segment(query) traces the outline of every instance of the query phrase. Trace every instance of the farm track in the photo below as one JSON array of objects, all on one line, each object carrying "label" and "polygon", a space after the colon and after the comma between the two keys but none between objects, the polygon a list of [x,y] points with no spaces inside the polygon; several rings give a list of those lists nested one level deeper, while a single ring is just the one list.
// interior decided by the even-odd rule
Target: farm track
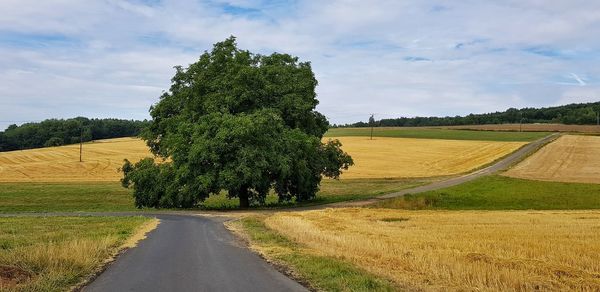
[{"label": "farm track", "polygon": [[[0,217],[17,216],[137,216],[141,215],[155,217],[161,220],[159,227],[150,233],[136,248],[128,250],[124,253],[89,285],[83,288],[83,291],[270,291],[303,291],[307,289],[276,270],[257,255],[245,248],[222,224],[228,218],[216,215],[220,212],[207,212],[203,215],[191,212],[151,212],[43,213],[4,214]],[[410,193],[429,191],[456,185],[504,170],[528,156],[544,145],[556,139],[559,134],[554,134],[528,144],[492,165],[469,174],[430,184],[377,197],[373,199],[293,209],[299,211],[303,210],[360,206]],[[250,210],[224,213],[232,215]]]},{"label": "farm track", "polygon": [[457,185],[474,180],[478,178],[496,173],[505,170],[526,158],[545,145],[560,137],[560,134],[553,134],[527,144],[516,151],[489,166],[464,175],[418,187],[402,190],[401,191],[387,194],[370,199],[357,201],[336,203],[324,206],[317,206],[313,208],[305,208],[308,209],[321,209],[335,207],[345,207],[362,206],[374,203],[383,200],[402,196],[408,194],[412,194],[436,190]]}]

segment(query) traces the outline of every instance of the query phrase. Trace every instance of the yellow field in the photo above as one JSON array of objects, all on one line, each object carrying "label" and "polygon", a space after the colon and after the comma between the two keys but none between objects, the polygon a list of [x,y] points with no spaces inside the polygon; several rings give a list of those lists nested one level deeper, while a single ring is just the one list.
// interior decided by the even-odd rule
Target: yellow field
[{"label": "yellow field", "polygon": [[400,138],[391,138],[377,137],[370,141],[368,137],[333,137],[342,141],[342,149],[347,152],[353,157],[355,165],[342,175],[342,178],[403,178],[426,177],[460,174],[480,167],[506,155],[527,143],[520,142],[473,141],[459,140],[424,139]]},{"label": "yellow field", "polygon": [[132,161],[137,161],[144,157],[151,156],[148,148],[142,140],[133,138],[120,138],[116,139],[102,140],[83,144],[83,162],[79,163],[79,145],[73,145],[18,151],[0,152],[0,182],[56,182],[85,181],[118,181],[122,176],[118,169],[126,158]]},{"label": "yellow field", "polygon": [[546,146],[527,159],[506,172],[505,175],[520,178],[550,181],[593,183],[600,183],[600,137],[594,136],[583,136],[567,135],[561,137],[552,143]]},{"label": "yellow field", "polygon": [[[341,176],[345,178],[412,178],[450,175],[463,173],[491,162],[517,149],[526,143],[518,142],[466,141],[452,140],[397,138],[388,138],[378,137],[371,140],[365,137],[337,137],[343,144],[343,149],[352,155],[356,164]],[[83,181],[117,181],[123,175],[117,171],[125,158],[135,161],[152,155],[143,141],[135,138],[119,138],[97,141],[84,144],[83,163],[79,163],[79,145],[73,145],[7,152],[0,152],[0,182],[60,182]]]},{"label": "yellow field", "polygon": [[329,209],[320,211],[278,213],[266,219],[267,226],[306,246],[311,253],[339,258],[348,261],[370,272],[393,281],[403,290],[471,291],[478,290],[522,291],[543,290],[563,291],[567,290],[590,291],[600,291],[600,211],[412,211],[381,209]]}]

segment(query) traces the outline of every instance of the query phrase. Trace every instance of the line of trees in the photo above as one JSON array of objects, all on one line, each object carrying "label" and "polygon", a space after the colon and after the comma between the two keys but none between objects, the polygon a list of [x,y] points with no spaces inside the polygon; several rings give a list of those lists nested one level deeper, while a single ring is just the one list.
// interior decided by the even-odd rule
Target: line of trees
[{"label": "line of trees", "polygon": [[122,137],[137,136],[148,125],[149,121],[142,121],[115,119],[90,119],[83,117],[68,119],[50,119],[37,123],[27,123],[19,126],[12,124],[4,131],[0,133],[0,151],[7,151],[64,145],[78,143],[82,137],[84,141]]},{"label": "line of trees", "polygon": [[[389,127],[430,126],[474,125],[489,124],[524,123],[552,123],[588,125],[597,123],[597,115],[600,110],[600,102],[588,103],[570,104],[561,106],[541,108],[521,108],[523,109],[510,108],[506,111],[481,114],[470,114],[466,116],[442,117],[416,117],[410,118],[404,117],[392,119],[383,119],[374,122],[374,126]],[[341,125],[338,127],[367,127],[372,125],[368,122],[361,122],[363,121],[351,124]]]}]

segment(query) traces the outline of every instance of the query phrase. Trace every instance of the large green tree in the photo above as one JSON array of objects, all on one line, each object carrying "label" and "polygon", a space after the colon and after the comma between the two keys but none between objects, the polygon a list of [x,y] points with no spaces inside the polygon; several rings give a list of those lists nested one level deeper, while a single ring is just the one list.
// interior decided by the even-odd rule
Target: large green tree
[{"label": "large green tree", "polygon": [[178,66],[170,88],[150,110],[152,121],[143,136],[152,151],[162,162],[149,158],[135,164],[125,161],[123,183],[126,187],[133,186],[137,207],[194,207],[210,195],[226,191],[230,198],[239,198],[241,208],[248,207],[251,202],[263,202],[268,192],[273,191],[283,200],[305,201],[316,196],[322,176],[336,178],[353,163],[352,158],[340,149],[341,145],[336,139],[323,143],[322,139],[329,126],[327,119],[314,109],[318,103],[315,91],[316,81],[309,62],[299,62],[298,58],[285,54],[261,55],[238,49],[234,36],[214,45],[212,51],[203,53],[197,62],[185,68]]}]

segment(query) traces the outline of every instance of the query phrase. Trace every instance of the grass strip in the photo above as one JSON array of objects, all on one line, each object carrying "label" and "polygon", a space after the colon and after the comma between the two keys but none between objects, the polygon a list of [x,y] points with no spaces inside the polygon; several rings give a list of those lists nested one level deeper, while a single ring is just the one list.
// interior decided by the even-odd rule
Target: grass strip
[{"label": "grass strip", "polygon": [[391,282],[385,279],[379,278],[361,269],[339,259],[317,255],[309,250],[266,227],[263,221],[264,217],[252,216],[228,223],[228,227],[242,236],[249,241],[251,247],[292,277],[309,286],[313,290],[336,291],[393,291],[396,289]]},{"label": "grass strip", "polygon": [[525,210],[529,209],[542,210],[567,210],[600,209],[600,184],[568,183],[540,181],[513,178],[497,175],[480,178],[463,184],[439,190],[415,194],[409,194],[396,198],[380,202],[372,206],[382,208],[409,209],[415,210],[428,209],[469,210]]},{"label": "grass strip", "polygon": [[130,247],[135,243],[129,239],[133,237],[139,239],[143,238],[143,234],[138,234],[138,230],[150,231],[146,225],[156,223],[155,220],[142,217],[6,217],[0,219],[0,291],[63,291],[68,290],[80,284],[87,278],[98,272],[100,268],[123,248]]}]

